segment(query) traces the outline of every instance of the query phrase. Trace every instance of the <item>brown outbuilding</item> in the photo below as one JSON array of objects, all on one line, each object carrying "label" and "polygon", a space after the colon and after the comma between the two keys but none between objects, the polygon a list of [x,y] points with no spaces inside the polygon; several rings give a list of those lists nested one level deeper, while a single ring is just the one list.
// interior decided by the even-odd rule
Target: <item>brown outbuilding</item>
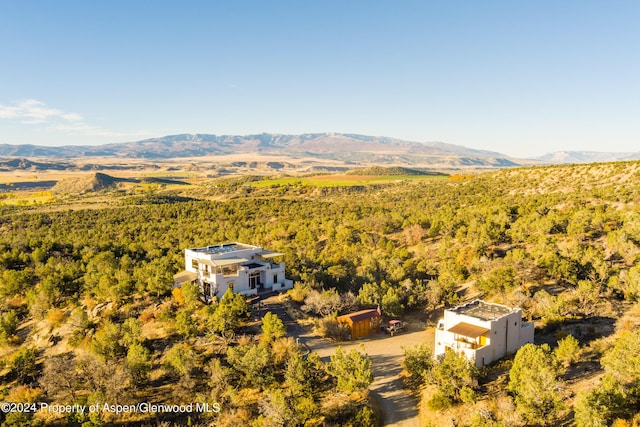
[{"label": "brown outbuilding", "polygon": [[337,319],[338,323],[348,325],[351,331],[351,339],[354,340],[371,334],[379,331],[381,322],[379,310],[374,309],[369,309],[339,316]]}]

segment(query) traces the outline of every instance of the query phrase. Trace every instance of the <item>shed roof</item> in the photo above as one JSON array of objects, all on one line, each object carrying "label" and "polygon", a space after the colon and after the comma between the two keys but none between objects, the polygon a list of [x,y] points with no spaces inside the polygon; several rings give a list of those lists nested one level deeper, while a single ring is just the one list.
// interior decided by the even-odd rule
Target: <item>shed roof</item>
[{"label": "shed roof", "polygon": [[479,326],[470,324],[465,322],[461,322],[448,329],[448,331],[458,335],[462,335],[471,338],[476,338],[480,336],[489,331],[489,329],[484,327]]},{"label": "shed roof", "polygon": [[338,320],[351,320],[352,322],[356,322],[377,317],[379,317],[378,311],[375,309],[369,309],[367,310],[363,310],[356,312],[343,315],[338,317]]}]

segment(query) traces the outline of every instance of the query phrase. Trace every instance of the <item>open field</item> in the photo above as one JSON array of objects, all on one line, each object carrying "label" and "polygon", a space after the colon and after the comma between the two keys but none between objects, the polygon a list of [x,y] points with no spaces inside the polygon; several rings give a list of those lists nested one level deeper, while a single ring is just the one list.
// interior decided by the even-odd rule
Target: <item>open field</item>
[{"label": "open field", "polygon": [[301,177],[272,178],[261,181],[250,183],[254,187],[272,187],[292,185],[299,185],[315,187],[354,186],[361,185],[384,184],[409,181],[439,180],[449,178],[445,176],[417,175],[383,175],[379,176],[365,175],[327,174]]}]

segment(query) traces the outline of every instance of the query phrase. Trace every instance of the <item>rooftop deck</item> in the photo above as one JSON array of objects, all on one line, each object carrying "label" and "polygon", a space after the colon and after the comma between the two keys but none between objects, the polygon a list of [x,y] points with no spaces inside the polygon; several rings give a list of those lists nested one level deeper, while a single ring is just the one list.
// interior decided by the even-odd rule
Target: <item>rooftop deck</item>
[{"label": "rooftop deck", "polygon": [[451,309],[449,310],[458,314],[463,314],[483,320],[494,320],[500,318],[513,312],[513,309],[503,305],[490,303],[479,300],[476,300],[466,304]]},{"label": "rooftop deck", "polygon": [[208,246],[200,248],[191,248],[191,250],[212,255],[226,254],[231,253],[237,251],[249,249],[254,249],[258,247],[250,245],[234,242],[232,243],[228,243]]}]

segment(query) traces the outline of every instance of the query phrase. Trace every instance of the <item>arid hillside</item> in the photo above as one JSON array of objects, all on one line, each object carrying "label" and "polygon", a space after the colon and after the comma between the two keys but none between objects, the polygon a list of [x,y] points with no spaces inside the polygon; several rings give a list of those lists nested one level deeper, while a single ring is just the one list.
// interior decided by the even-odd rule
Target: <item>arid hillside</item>
[{"label": "arid hillside", "polygon": [[[328,359],[305,354],[276,315],[256,312],[254,304],[232,294],[211,304],[200,302],[197,287],[186,285],[174,289],[173,274],[184,270],[184,249],[226,242],[244,242],[283,254],[287,278],[294,280],[296,286],[279,300],[308,335],[341,338],[333,316],[379,305],[384,320],[406,319],[430,332],[443,309],[474,298],[521,307],[526,319],[535,322],[535,345],[526,364],[554,367],[544,373],[552,386],[539,406],[523,406],[525,389],[538,390],[541,382],[518,383],[509,374],[520,371],[522,356],[511,357],[478,372],[466,372],[463,364],[455,371],[431,364],[431,349],[416,350],[405,365],[410,388],[422,396],[421,415],[424,422],[449,423],[453,418],[459,425],[532,425],[532,417],[548,425],[588,425],[585,420],[598,418],[601,425],[633,425],[638,399],[637,353],[620,350],[632,346],[640,323],[640,179],[638,162],[523,168],[467,175],[347,175],[340,173],[291,177],[260,176],[259,174],[214,177],[205,174],[174,178],[175,181],[120,182],[116,187],[34,196],[19,204],[9,194],[19,193],[10,185],[0,208],[0,374],[2,401],[90,405],[95,403],[122,403],[128,406],[152,400],[157,404],[217,403],[225,410],[191,414],[105,412],[68,417],[42,412],[3,415],[11,423],[143,423],[157,420],[205,425],[375,425],[385,414],[368,389],[372,380],[369,374],[381,368],[357,349]],[[465,380],[452,387],[441,379],[462,371]],[[402,346],[401,334],[392,341]]]}]

